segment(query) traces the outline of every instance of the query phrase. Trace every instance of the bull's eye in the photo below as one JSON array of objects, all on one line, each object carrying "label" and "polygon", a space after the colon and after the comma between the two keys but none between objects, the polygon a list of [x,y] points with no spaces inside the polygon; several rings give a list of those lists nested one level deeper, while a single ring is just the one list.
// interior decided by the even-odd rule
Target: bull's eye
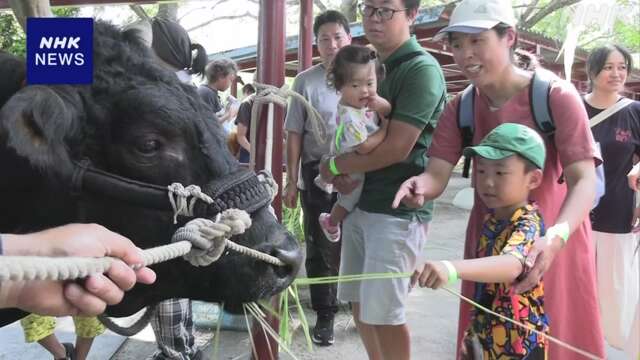
[{"label": "bull's eye", "polygon": [[144,139],[136,143],[136,149],[141,153],[147,155],[151,155],[155,153],[159,148],[160,144],[157,140],[153,139]]}]

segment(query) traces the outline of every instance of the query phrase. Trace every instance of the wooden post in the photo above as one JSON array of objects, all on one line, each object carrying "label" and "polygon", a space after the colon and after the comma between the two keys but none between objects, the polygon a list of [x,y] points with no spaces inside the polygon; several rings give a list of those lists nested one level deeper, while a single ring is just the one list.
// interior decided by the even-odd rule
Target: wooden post
[{"label": "wooden post", "polygon": [[[257,68],[258,74],[258,82],[281,87],[284,83],[285,45],[285,0],[260,0],[258,54]],[[280,192],[282,188],[283,140],[284,109],[279,106],[273,106],[272,136],[273,140],[271,170],[275,180],[279,186],[279,192],[272,205],[279,220],[281,220],[281,199]],[[257,354],[253,354],[253,360],[278,360],[278,345],[275,339],[265,334],[258,323],[254,322],[252,329],[252,335]],[[265,105],[258,124],[256,146],[256,170],[264,169],[265,161],[268,111]],[[267,320],[273,329],[279,329],[279,322],[277,318],[267,313]],[[271,302],[273,307],[277,308],[277,297],[274,297]]]},{"label": "wooden post", "polygon": [[298,73],[308,68],[312,65],[313,43],[313,39],[314,35],[312,26],[313,26],[313,0],[300,0],[299,38],[298,49]]}]

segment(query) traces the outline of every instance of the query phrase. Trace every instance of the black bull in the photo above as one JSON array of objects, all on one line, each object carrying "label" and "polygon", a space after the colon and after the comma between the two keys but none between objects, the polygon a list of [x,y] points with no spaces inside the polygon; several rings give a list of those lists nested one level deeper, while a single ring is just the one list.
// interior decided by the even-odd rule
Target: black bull
[{"label": "black bull", "polygon": [[[89,163],[91,167],[127,179],[163,187],[175,182],[200,185],[203,189],[209,184],[234,176],[239,167],[226,148],[222,130],[211,111],[199,98],[194,87],[180,83],[175,74],[156,64],[152,53],[130,32],[122,32],[110,25],[98,22],[94,25],[94,84],[82,86],[24,86],[24,63],[11,55],[0,53],[0,183],[0,233],[24,233],[73,222],[96,222],[130,238],[142,249],[168,243],[177,227],[190,219],[182,216],[174,226],[172,212],[125,201],[128,194],[112,197],[98,192],[84,193],[73,182],[78,163]],[[108,307],[107,314],[114,316],[127,316],[152,303],[169,298],[191,298],[234,305],[270,296],[280,292],[292,282],[302,261],[302,256],[296,241],[264,206],[252,214],[253,225],[246,233],[231,240],[278,257],[289,265],[282,267],[274,266],[243,255],[228,253],[210,266],[194,267],[181,258],[153,266],[158,276],[154,285],[136,285],[119,305]],[[0,312],[0,326],[21,315],[14,311]]]}]

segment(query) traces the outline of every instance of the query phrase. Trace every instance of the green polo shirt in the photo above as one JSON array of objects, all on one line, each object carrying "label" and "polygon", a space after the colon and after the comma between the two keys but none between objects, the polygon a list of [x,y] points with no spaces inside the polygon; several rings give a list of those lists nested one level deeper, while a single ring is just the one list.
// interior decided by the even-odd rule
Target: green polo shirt
[{"label": "green polo shirt", "polygon": [[[431,220],[433,209],[433,203],[429,202],[421,209],[411,209],[402,205],[397,209],[392,209],[391,205],[397,191],[401,184],[410,177],[421,174],[424,170],[426,165],[426,150],[431,142],[433,132],[439,117],[444,108],[446,91],[444,76],[438,62],[429,54],[425,52],[425,55],[417,56],[400,64],[378,84],[378,93],[392,104],[392,121],[401,121],[409,124],[421,130],[420,135],[410,154],[405,160],[382,169],[366,173],[363,191],[358,205],[360,209],[370,212],[387,214],[407,219],[411,219],[415,216],[422,222]],[[423,49],[413,36],[385,60],[385,65],[408,53]]]}]

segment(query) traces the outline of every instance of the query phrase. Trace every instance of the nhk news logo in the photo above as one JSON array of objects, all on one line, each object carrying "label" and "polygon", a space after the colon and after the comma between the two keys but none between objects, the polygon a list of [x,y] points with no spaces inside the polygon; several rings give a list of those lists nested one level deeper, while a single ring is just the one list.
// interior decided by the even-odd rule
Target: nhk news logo
[{"label": "nhk news logo", "polygon": [[93,46],[93,19],[89,18],[27,18],[27,84],[91,84],[93,79],[93,64],[92,60]]}]

